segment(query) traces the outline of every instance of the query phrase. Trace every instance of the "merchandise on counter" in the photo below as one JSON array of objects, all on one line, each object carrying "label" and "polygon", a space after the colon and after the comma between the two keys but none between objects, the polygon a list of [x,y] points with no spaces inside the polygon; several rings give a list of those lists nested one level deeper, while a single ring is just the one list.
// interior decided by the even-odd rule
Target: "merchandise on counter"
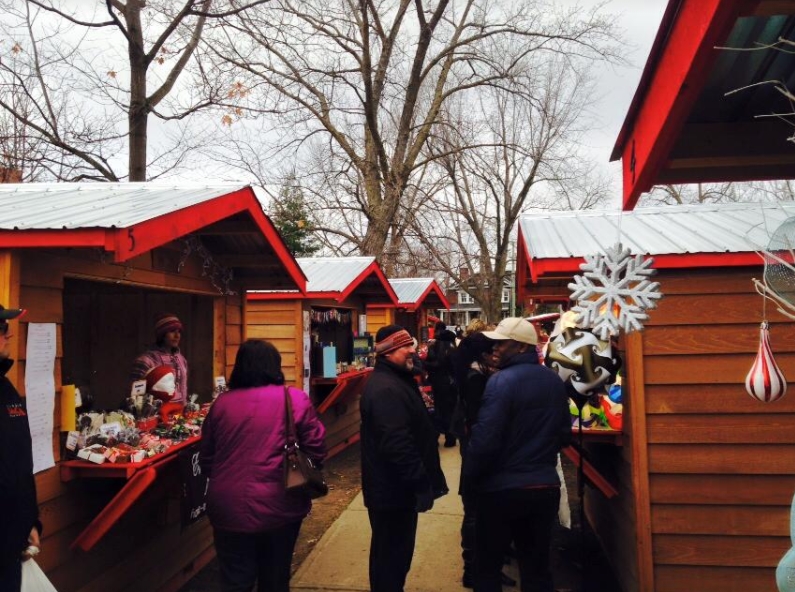
[{"label": "merchandise on counter", "polygon": [[[97,464],[110,463],[122,464],[139,462],[165,452],[174,445],[192,437],[200,435],[203,422],[210,405],[199,406],[196,402],[198,396],[194,395],[189,405],[184,406],[178,403],[167,403],[162,407],[176,406],[164,416],[157,415],[138,417],[129,411],[95,412],[82,414],[76,422],[80,432],[71,432],[67,439],[67,450],[73,452],[76,458],[86,460]],[[141,413],[146,413],[146,402],[141,407]]]},{"label": "merchandise on counter", "polygon": [[[582,411],[582,425],[583,429],[610,429],[618,431],[622,431],[623,425],[622,417],[623,411],[623,405],[619,403],[614,403],[608,395],[604,394],[593,395],[583,404]],[[569,409],[573,428],[578,428],[580,420],[580,412],[576,403],[573,399],[569,399]]]}]

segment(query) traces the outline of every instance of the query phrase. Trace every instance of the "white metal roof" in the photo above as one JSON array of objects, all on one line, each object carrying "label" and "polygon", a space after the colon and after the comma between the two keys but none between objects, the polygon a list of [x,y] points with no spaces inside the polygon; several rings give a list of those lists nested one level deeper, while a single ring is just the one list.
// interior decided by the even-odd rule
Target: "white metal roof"
[{"label": "white metal roof", "polygon": [[520,221],[520,229],[530,257],[538,259],[579,257],[603,251],[619,242],[634,254],[659,255],[667,254],[734,253],[751,252],[765,248],[777,227],[790,216],[795,216],[795,202],[778,202],[772,203],[755,202],[745,203],[718,204],[640,208],[630,212],[586,211],[565,211],[523,215]]},{"label": "white metal roof", "polygon": [[25,230],[50,229],[106,228],[126,228],[233,192],[249,186],[244,183],[226,183],[204,184],[148,182],[144,183],[62,183],[0,184],[0,228]]},{"label": "white metal roof", "polygon": [[433,278],[397,278],[395,279],[390,279],[389,282],[398,297],[398,302],[402,304],[413,304],[418,302],[428,288],[436,280]]},{"label": "white metal roof", "polygon": [[343,292],[349,287],[351,283],[375,261],[375,257],[314,257],[310,258],[297,258],[296,260],[307,278],[307,292]]}]

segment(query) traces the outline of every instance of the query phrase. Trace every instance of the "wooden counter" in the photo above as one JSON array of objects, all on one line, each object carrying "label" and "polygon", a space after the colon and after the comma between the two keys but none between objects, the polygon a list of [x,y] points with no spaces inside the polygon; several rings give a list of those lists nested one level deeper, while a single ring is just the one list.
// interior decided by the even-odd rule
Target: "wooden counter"
[{"label": "wooden counter", "polygon": [[126,483],[122,487],[95,518],[90,522],[70,545],[71,549],[79,548],[85,551],[91,550],[127,512],[151,485],[155,482],[160,471],[177,459],[180,451],[185,450],[199,443],[201,436],[195,436],[172,446],[164,452],[138,463],[108,463],[98,464],[85,460],[70,460],[60,462],[61,480],[67,482],[75,479],[110,478],[125,479]]}]

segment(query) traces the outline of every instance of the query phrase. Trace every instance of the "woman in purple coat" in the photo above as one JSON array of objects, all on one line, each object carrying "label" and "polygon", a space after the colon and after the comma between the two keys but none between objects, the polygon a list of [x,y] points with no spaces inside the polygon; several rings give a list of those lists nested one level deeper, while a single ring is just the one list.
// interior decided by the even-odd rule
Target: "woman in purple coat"
[{"label": "woman in purple coat", "polygon": [[[312,507],[308,495],[285,493],[283,458],[285,442],[285,389],[280,354],[271,343],[259,340],[247,340],[239,349],[229,383],[230,390],[220,395],[213,405],[203,426],[200,458],[202,470],[209,478],[207,501],[224,591],[251,591],[257,581],[260,590],[288,591],[292,556],[302,521]],[[315,461],[321,464],[326,454],[324,439],[325,432],[306,393],[296,388],[289,389],[300,447]]]}]

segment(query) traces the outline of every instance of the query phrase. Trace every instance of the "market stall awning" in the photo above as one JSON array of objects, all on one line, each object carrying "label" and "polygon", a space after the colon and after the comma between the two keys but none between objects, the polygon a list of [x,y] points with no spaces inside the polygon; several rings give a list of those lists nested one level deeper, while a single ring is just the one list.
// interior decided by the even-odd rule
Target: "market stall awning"
[{"label": "market stall awning", "polygon": [[653,256],[656,269],[763,265],[763,261],[757,251],[767,246],[773,233],[780,224],[795,214],[795,202],[776,202],[772,203],[738,203],[640,208],[631,212],[583,211],[565,211],[523,216],[520,220],[517,254],[518,276],[517,286],[520,291],[529,283],[536,283],[539,278],[559,276],[567,282],[573,273],[578,273],[586,255],[601,253],[619,242],[633,253]]},{"label": "market stall awning", "polygon": [[[795,146],[791,124],[774,115],[792,113],[793,107],[777,87],[795,90],[795,55],[791,47],[760,49],[781,39],[795,40],[795,3],[791,0],[670,0],[635,95],[610,159],[623,161],[623,209],[633,209],[641,193],[651,190],[653,185],[791,178],[795,169]],[[747,51],[730,51],[725,47],[743,48]]]},{"label": "market stall awning", "polygon": [[96,248],[111,254],[114,262],[121,263],[178,239],[192,239],[184,248],[206,255],[206,259],[230,271],[234,280],[252,288],[305,290],[306,278],[276,229],[264,212],[253,187],[241,184],[200,185],[151,183],[44,183],[40,184],[0,184],[0,248]]},{"label": "market stall awning", "polygon": [[427,308],[433,310],[450,308],[449,302],[438,284],[434,278],[400,278],[388,280],[397,297],[398,307],[409,312],[414,312],[421,308]]},{"label": "market stall awning", "polygon": [[[393,307],[398,305],[398,298],[377,261],[374,257],[317,257],[315,258],[298,258],[297,262],[307,279],[306,290],[306,298],[315,299],[328,299],[341,303],[353,296],[359,297],[366,301],[367,305],[384,304]],[[251,300],[267,300],[302,297],[295,292],[275,290],[251,292],[246,296]]]}]

